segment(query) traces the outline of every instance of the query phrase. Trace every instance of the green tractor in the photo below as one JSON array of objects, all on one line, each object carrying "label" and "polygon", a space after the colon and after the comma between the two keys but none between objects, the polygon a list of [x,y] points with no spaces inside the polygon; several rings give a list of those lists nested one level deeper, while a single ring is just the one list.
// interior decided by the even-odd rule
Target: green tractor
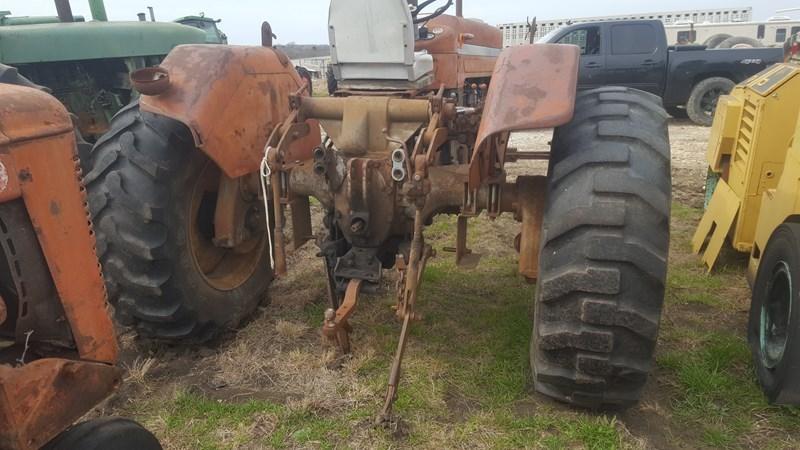
[{"label": "green tractor", "polygon": [[175,23],[179,23],[183,25],[191,26],[203,30],[206,34],[206,43],[211,44],[228,44],[227,35],[220,30],[217,25],[222,19],[214,19],[206,17],[202,12],[198,15],[182,17],[174,20]]},{"label": "green tractor", "polygon": [[129,73],[136,69],[157,65],[175,46],[183,44],[227,43],[227,37],[216,28],[217,21],[201,16],[192,16],[177,20],[181,23],[146,21],[141,13],[138,21],[108,21],[103,0],[88,0],[93,20],[85,21],[83,17],[72,15],[69,0],[55,0],[57,16],[27,17],[12,17],[8,11],[0,12],[0,63],[17,68],[20,74],[37,84],[46,87],[75,115],[77,128],[86,140],[93,142],[108,130],[111,118],[123,107],[135,99],[137,95],[129,80]]}]

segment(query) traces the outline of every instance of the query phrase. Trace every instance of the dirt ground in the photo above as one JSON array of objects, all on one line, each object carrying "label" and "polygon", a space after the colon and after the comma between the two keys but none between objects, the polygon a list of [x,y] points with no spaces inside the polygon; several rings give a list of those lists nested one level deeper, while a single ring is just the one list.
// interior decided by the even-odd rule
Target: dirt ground
[{"label": "dirt ground", "polygon": [[[263,307],[251,321],[206,347],[166,347],[138,341],[130,331],[121,334],[127,379],[120,392],[93,413],[131,415],[153,430],[167,448],[652,448],[799,448],[800,412],[766,406],[753,380],[744,335],[748,297],[741,258],[727,258],[718,274],[707,278],[687,245],[702,206],[705,174],[704,154],[710,130],[677,120],[670,124],[674,182],[673,238],[668,291],[655,368],[641,403],[629,411],[598,413],[572,409],[532,392],[527,352],[531,325],[529,311],[534,287],[523,282],[515,273],[514,239],[517,223],[505,217],[492,223],[481,218],[471,230],[470,245],[484,256],[478,269],[467,272],[456,269],[449,254],[440,251],[426,273],[419,302],[424,319],[413,325],[397,406],[399,421],[387,429],[371,425],[381,403],[388,369],[399,329],[391,311],[393,274],[387,275],[382,293],[363,298],[353,320],[353,358],[341,358],[320,338],[319,327],[326,304],[322,267],[311,244],[291,256],[289,276],[275,282]],[[454,220],[444,217],[427,230],[435,249],[452,245]],[[546,148],[550,137],[547,132],[514,135],[511,144],[526,150]],[[516,166],[517,174],[531,167]]]},{"label": "dirt ground", "polygon": [[[710,132],[710,128],[697,126],[688,120],[678,120],[672,119],[669,125],[672,156],[673,201],[695,208],[703,206],[706,174],[705,156]],[[511,146],[524,150],[547,150],[551,135],[549,131],[519,133],[512,136]],[[516,164],[510,168],[509,173],[515,175],[524,172],[529,173],[531,164]],[[532,164],[537,170],[546,170],[546,165],[542,163]]]}]

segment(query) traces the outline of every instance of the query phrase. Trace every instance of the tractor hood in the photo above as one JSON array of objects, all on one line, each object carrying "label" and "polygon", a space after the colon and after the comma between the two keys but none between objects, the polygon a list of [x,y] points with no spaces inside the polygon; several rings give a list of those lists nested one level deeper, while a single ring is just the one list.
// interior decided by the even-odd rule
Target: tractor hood
[{"label": "tractor hood", "polygon": [[204,43],[206,36],[202,30],[174,23],[150,22],[107,22],[93,21],[84,23],[69,23],[26,25],[0,27],[0,62],[8,65],[32,63],[163,55],[168,54],[173,47],[182,44]]}]

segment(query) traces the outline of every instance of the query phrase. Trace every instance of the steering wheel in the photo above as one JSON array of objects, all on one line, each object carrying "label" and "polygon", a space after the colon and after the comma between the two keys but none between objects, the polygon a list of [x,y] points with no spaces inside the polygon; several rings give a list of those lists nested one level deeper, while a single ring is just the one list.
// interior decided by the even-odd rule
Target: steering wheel
[{"label": "steering wheel", "polygon": [[453,4],[453,0],[448,0],[446,4],[438,8],[432,13],[423,17],[418,17],[422,10],[429,6],[437,0],[426,0],[421,3],[415,7],[412,6],[412,11],[411,11],[414,24],[424,23],[436,17],[440,16],[446,12]]}]

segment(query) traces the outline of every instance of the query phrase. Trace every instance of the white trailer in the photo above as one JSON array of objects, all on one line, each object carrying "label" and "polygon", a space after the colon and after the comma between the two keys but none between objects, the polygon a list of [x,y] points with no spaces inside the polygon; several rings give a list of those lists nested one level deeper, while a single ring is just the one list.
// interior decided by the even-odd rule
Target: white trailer
[{"label": "white trailer", "polygon": [[761,22],[753,21],[749,22],[703,23],[681,22],[666,26],[667,39],[670,44],[687,44],[692,43],[708,45],[715,48],[733,36],[743,39],[731,40],[724,47],[755,46],[754,42],[747,41],[756,41],[763,46],[783,46],[789,37],[800,32],[800,20],[794,20],[785,16],[777,16]]},{"label": "white trailer", "polygon": [[[704,44],[711,48],[728,48],[762,46],[782,46],[791,36],[800,32],[800,21],[782,14],[800,11],[800,7],[777,11],[776,15],[764,21],[752,21],[752,7],[733,8],[645,13],[537,21],[537,29],[533,40],[538,41],[543,36],[563,26],[578,23],[588,23],[601,21],[640,20],[661,20],[665,25],[669,45],[684,44]],[[526,44],[530,40],[528,23],[523,22],[499,24],[504,36],[504,47]]]}]

